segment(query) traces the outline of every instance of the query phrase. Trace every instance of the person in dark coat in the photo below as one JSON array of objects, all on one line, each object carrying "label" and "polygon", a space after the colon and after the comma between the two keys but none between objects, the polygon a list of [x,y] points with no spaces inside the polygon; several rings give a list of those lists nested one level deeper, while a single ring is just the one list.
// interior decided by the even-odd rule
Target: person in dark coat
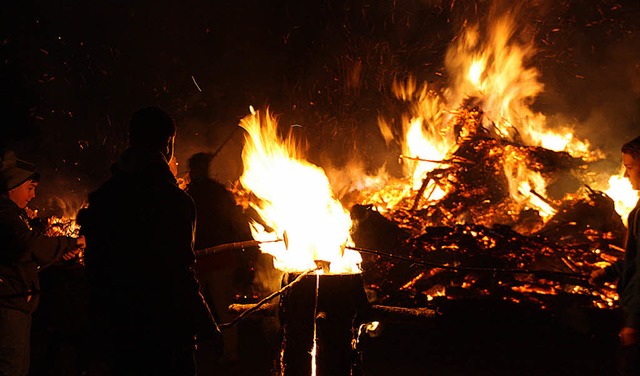
[{"label": "person in dark coat", "polygon": [[38,305],[40,289],[38,274],[39,270],[62,258],[70,259],[84,247],[84,237],[74,238],[64,236],[50,237],[31,228],[28,215],[25,210],[30,200],[34,198],[36,189],[39,183],[39,174],[31,163],[18,159],[13,151],[5,151],[2,155],[0,170],[1,184],[0,207],[0,375],[27,375],[29,370],[30,352],[30,336],[32,316]]},{"label": "person in dark coat", "polygon": [[[640,375],[640,200],[628,216],[628,231],[624,258],[606,268],[593,271],[589,280],[593,283],[600,283],[607,280],[612,281],[618,279],[617,289],[620,297],[623,319],[622,328],[619,333],[621,347],[620,360],[620,375]],[[624,144],[621,149],[625,171],[624,175],[629,181],[634,190],[640,191],[640,136]]]},{"label": "person in dark coat", "polygon": [[78,222],[87,241],[85,256],[86,272],[90,288],[90,324],[93,328],[97,352],[114,375],[195,375],[195,341],[220,336],[217,325],[199,290],[199,284],[194,271],[195,258],[193,248],[196,213],[192,199],[179,188],[168,164],[173,156],[174,137],[176,129],[172,119],[156,106],[138,110],[131,118],[129,129],[129,147],[112,167],[112,177],[97,190],[89,195],[88,207],[79,213]]},{"label": "person in dark coat", "polygon": [[[185,190],[193,199],[196,206],[197,214],[195,242],[195,250],[201,250],[218,245],[248,240],[252,239],[248,222],[243,213],[242,208],[237,205],[233,196],[224,185],[216,181],[209,176],[209,169],[213,154],[200,152],[191,156],[188,161],[188,184]],[[218,320],[222,322],[229,322],[235,317],[228,312],[229,305],[233,303],[235,298],[237,283],[242,270],[246,270],[243,266],[245,260],[238,250],[229,250],[199,258],[196,267],[198,277],[202,284],[202,292]],[[225,330],[223,336],[224,344],[221,362],[232,362],[238,359],[238,332],[236,327],[232,327]]]}]

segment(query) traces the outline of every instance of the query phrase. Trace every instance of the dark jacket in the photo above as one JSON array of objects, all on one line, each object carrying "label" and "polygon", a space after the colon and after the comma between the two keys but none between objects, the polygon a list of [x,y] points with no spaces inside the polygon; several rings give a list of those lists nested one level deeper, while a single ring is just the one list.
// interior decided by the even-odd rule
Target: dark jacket
[{"label": "dark jacket", "polygon": [[76,239],[68,237],[49,237],[31,229],[26,212],[5,196],[0,196],[0,306],[19,310],[24,312],[31,313],[38,307],[40,289],[38,275],[38,268],[43,267],[59,259],[64,253],[77,248]]},{"label": "dark jacket", "polygon": [[202,249],[222,244],[252,239],[247,220],[244,219],[241,208],[237,206],[232,194],[221,183],[209,178],[192,180],[185,190],[194,200],[197,210],[197,224],[195,240],[195,249]]},{"label": "dark jacket", "polygon": [[[252,240],[247,218],[245,219],[242,210],[236,203],[232,195],[225,186],[210,178],[192,180],[185,191],[192,197],[196,206],[197,214],[195,241],[195,249],[200,250],[218,245],[249,240]],[[237,252],[229,251],[224,251],[218,254],[206,256],[198,259],[197,267],[199,271],[203,271],[225,267],[237,267],[239,262]]]},{"label": "dark jacket", "polygon": [[620,303],[623,310],[624,320],[624,326],[640,329],[640,226],[640,200],[636,205],[628,217],[628,231],[624,259],[618,261],[605,269],[609,279],[619,278],[617,288],[620,298]]},{"label": "dark jacket", "polygon": [[179,188],[162,154],[145,150],[128,149],[112,168],[112,177],[96,191],[90,194],[88,207],[79,213],[78,222],[86,238],[85,263],[91,290],[90,311],[95,324],[102,325],[106,331],[127,337],[142,336],[147,339],[158,338],[181,340],[193,339],[194,335],[202,336],[215,334],[216,327],[210,312],[199,291],[199,285],[193,269],[195,259],[193,251],[193,240],[195,221],[195,209],[192,199]]}]

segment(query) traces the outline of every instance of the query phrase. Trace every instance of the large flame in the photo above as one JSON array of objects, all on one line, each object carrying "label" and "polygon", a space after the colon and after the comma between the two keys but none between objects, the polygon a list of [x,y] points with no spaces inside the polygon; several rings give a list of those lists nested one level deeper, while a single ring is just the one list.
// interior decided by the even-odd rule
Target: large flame
[{"label": "large flame", "polygon": [[251,114],[241,120],[240,126],[246,130],[245,143],[242,155],[244,170],[240,180],[244,188],[252,192],[259,200],[253,205],[265,222],[273,231],[269,232],[262,226],[256,223],[252,225],[254,239],[261,241],[286,240],[281,242],[265,243],[261,245],[262,251],[274,256],[274,264],[277,269],[287,272],[301,272],[316,268],[316,261],[329,261],[331,273],[359,273],[360,253],[345,248],[353,245],[350,237],[351,221],[350,215],[334,197],[325,172],[320,168],[306,161],[302,158],[300,149],[292,138],[282,139],[278,134],[277,121],[266,110],[264,116],[253,110]]},{"label": "large flame", "polygon": [[576,156],[594,158],[588,142],[575,138],[571,125],[564,125],[553,130],[547,128],[547,118],[542,114],[532,110],[531,105],[534,100],[543,90],[544,86],[539,80],[540,72],[529,64],[536,52],[532,38],[526,40],[517,34],[518,26],[515,16],[518,12],[499,14],[492,10],[487,20],[485,29],[481,29],[479,24],[466,24],[458,41],[448,49],[445,62],[451,79],[451,84],[445,92],[448,102],[454,108],[462,107],[471,97],[480,105],[484,113],[482,124],[484,128],[492,132],[495,136],[511,140],[521,140],[526,144],[539,146],[556,151],[567,151]]},{"label": "large flame", "polygon": [[421,89],[416,88],[415,79],[409,79],[405,84],[394,83],[394,91],[399,98],[412,103],[411,113],[403,117],[403,131],[405,135],[405,141],[402,146],[403,155],[407,158],[403,161],[405,174],[411,177],[413,189],[418,189],[427,173],[437,168],[442,164],[426,161],[440,161],[444,160],[455,143],[455,139],[445,125],[448,115],[444,112],[445,108],[439,97],[434,91],[428,90],[428,86],[424,85]]},{"label": "large flame", "polygon": [[[528,146],[538,146],[555,151],[564,151],[575,157],[591,161],[603,157],[603,152],[590,150],[590,144],[575,137],[571,125],[554,126],[553,130],[549,128],[544,115],[532,109],[532,103],[545,87],[539,80],[540,74],[530,63],[536,52],[532,38],[523,38],[518,32],[517,12],[501,13],[492,10],[483,25],[466,22],[460,35],[448,49],[445,60],[450,85],[440,94],[423,84],[421,88],[412,77],[401,83],[394,83],[393,90],[399,99],[410,104],[408,113],[402,116],[403,139],[401,143],[405,177],[410,179],[411,191],[399,189],[400,184],[388,184],[385,191],[369,198],[369,203],[375,203],[380,211],[391,210],[389,203],[401,203],[401,199],[389,197],[394,195],[413,196],[421,186],[425,193],[421,205],[433,205],[448,193],[445,188],[431,180],[425,190],[423,183],[430,172],[447,166],[447,161],[454,153],[460,138],[472,137],[479,132],[487,133],[494,138]],[[523,161],[524,156],[515,149],[504,151],[504,167],[511,198],[519,209],[536,209],[546,220],[556,211],[544,197],[547,183],[542,175],[525,167]],[[392,133],[386,121],[382,118],[379,123],[382,134],[389,143]]]}]

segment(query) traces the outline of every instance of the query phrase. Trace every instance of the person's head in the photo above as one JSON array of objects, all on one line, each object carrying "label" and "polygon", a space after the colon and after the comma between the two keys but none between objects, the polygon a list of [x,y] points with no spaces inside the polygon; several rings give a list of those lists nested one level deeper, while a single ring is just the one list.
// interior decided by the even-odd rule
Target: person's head
[{"label": "person's head", "polygon": [[28,204],[35,196],[35,191],[38,185],[40,179],[40,175],[33,164],[17,158],[14,152],[7,151],[2,154],[2,159],[0,168],[1,186],[2,194],[13,201],[21,208],[25,208]]},{"label": "person's head", "polygon": [[129,143],[130,147],[138,147],[160,152],[165,156],[168,162],[173,157],[174,139],[176,132],[176,127],[171,117],[165,112],[156,107],[148,107],[139,110],[134,113],[130,121],[129,128]]},{"label": "person's head", "polygon": [[621,149],[623,158],[623,162],[625,169],[624,177],[628,178],[634,190],[640,190],[640,136],[639,136],[623,145]]},{"label": "person's head", "polygon": [[200,179],[209,177],[209,167],[214,155],[210,153],[200,152],[192,155],[188,160],[189,176],[191,180]]}]

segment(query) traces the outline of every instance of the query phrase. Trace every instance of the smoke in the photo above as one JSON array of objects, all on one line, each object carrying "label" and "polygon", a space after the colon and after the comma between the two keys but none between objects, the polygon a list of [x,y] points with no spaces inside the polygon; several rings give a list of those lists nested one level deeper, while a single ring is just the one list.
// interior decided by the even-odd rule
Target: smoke
[{"label": "smoke", "polygon": [[636,21],[640,12],[640,4],[634,1],[610,2],[578,2],[562,2],[550,11],[548,21],[541,26],[538,38],[541,50],[536,61],[542,72],[541,77],[545,85],[545,92],[541,94],[536,104],[537,108],[548,116],[551,123],[574,124],[576,133],[579,137],[590,141],[593,147],[603,150],[609,157],[619,160],[619,147],[627,140],[636,136],[640,131],[638,124],[640,112],[640,73],[638,64],[640,56],[640,26]]}]

